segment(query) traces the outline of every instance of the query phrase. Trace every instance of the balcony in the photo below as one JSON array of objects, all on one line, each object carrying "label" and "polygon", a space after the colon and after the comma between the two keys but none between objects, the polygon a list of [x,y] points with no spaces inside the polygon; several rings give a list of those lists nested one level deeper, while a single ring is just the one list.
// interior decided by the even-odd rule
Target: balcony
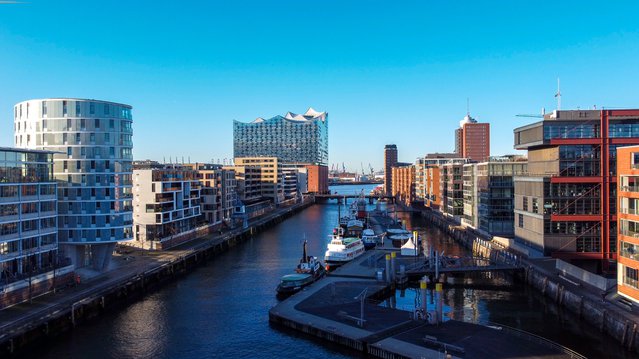
[{"label": "balcony", "polygon": [[624,192],[639,192],[639,186],[635,186],[637,185],[633,186],[620,186],[620,190]]}]

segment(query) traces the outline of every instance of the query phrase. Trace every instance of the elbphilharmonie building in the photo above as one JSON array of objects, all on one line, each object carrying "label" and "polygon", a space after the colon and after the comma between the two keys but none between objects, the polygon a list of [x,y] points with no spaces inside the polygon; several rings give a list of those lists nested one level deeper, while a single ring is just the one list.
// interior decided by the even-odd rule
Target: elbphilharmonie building
[{"label": "elbphilharmonie building", "polygon": [[284,116],[278,116],[268,119],[259,118],[249,123],[234,121],[234,157],[278,157],[282,162],[314,164],[328,166],[328,112],[319,112],[310,108],[303,114],[297,114],[289,112]]}]

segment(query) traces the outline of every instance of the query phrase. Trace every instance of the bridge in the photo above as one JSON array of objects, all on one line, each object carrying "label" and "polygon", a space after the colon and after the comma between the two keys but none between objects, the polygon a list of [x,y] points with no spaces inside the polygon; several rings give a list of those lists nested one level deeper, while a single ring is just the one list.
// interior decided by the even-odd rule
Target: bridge
[{"label": "bridge", "polygon": [[401,264],[405,265],[405,275],[410,279],[417,279],[424,276],[433,275],[437,273],[460,274],[490,272],[510,272],[524,269],[517,261],[505,261],[502,263],[495,263],[489,259],[478,257],[465,257],[461,258],[451,257],[441,257],[438,268],[435,268],[435,261],[428,258],[421,257],[416,263],[416,258],[398,258],[398,264],[396,268]]},{"label": "bridge", "polygon": [[366,198],[369,204],[373,204],[375,199],[380,200],[384,200],[390,203],[394,203],[394,197],[390,196],[372,195],[348,194],[350,195],[338,194],[315,194],[314,196],[316,200],[328,201],[329,200],[337,200],[338,203],[341,203],[342,200],[346,201],[348,199]]}]

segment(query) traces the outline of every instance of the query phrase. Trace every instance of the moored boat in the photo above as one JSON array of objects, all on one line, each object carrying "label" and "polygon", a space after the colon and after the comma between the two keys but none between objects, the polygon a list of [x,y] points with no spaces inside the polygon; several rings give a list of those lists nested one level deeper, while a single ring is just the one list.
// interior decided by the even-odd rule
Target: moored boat
[{"label": "moored boat", "polygon": [[320,261],[315,257],[307,255],[307,249],[306,251],[307,241],[305,240],[303,244],[303,254],[301,259],[295,270],[296,273],[283,276],[277,288],[278,295],[289,295],[294,293],[311,284],[322,277],[326,274],[326,270]]},{"label": "moored boat", "polygon": [[360,238],[350,237],[344,238],[344,233],[343,228],[339,227],[334,229],[331,238],[331,240],[327,246],[327,250],[325,253],[326,270],[330,270],[342,265],[362,255],[365,251],[364,244]]},{"label": "moored boat", "polygon": [[368,228],[362,231],[362,241],[364,245],[365,249],[371,249],[375,247],[376,247],[381,236],[375,235],[374,231],[372,229]]}]

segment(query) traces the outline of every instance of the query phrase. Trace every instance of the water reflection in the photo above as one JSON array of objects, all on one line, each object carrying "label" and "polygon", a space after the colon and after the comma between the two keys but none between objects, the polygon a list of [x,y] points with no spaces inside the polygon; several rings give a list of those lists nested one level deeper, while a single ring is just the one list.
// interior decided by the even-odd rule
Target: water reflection
[{"label": "water reflection", "polygon": [[[281,276],[292,271],[300,259],[303,239],[307,238],[309,255],[323,256],[330,232],[337,222],[337,206],[333,203],[313,206],[218,256],[204,266],[121,310],[109,312],[98,319],[44,345],[25,357],[32,358],[178,358],[302,358],[349,358],[353,354],[291,331],[282,331],[269,327],[267,311],[277,303],[275,289]],[[445,288],[445,313],[451,318],[473,322],[498,322],[541,335],[592,357],[631,358],[617,343],[573,315],[562,310],[536,292],[505,277],[489,278],[475,277],[466,284]],[[450,255],[466,256],[468,252],[417,216],[398,211],[398,217],[405,220],[407,229],[417,229],[431,246]],[[402,293],[398,291],[388,305],[409,309],[414,308],[416,291],[410,288]],[[375,186],[351,186],[351,192],[369,191]],[[330,188],[345,192],[348,188]]]}]

